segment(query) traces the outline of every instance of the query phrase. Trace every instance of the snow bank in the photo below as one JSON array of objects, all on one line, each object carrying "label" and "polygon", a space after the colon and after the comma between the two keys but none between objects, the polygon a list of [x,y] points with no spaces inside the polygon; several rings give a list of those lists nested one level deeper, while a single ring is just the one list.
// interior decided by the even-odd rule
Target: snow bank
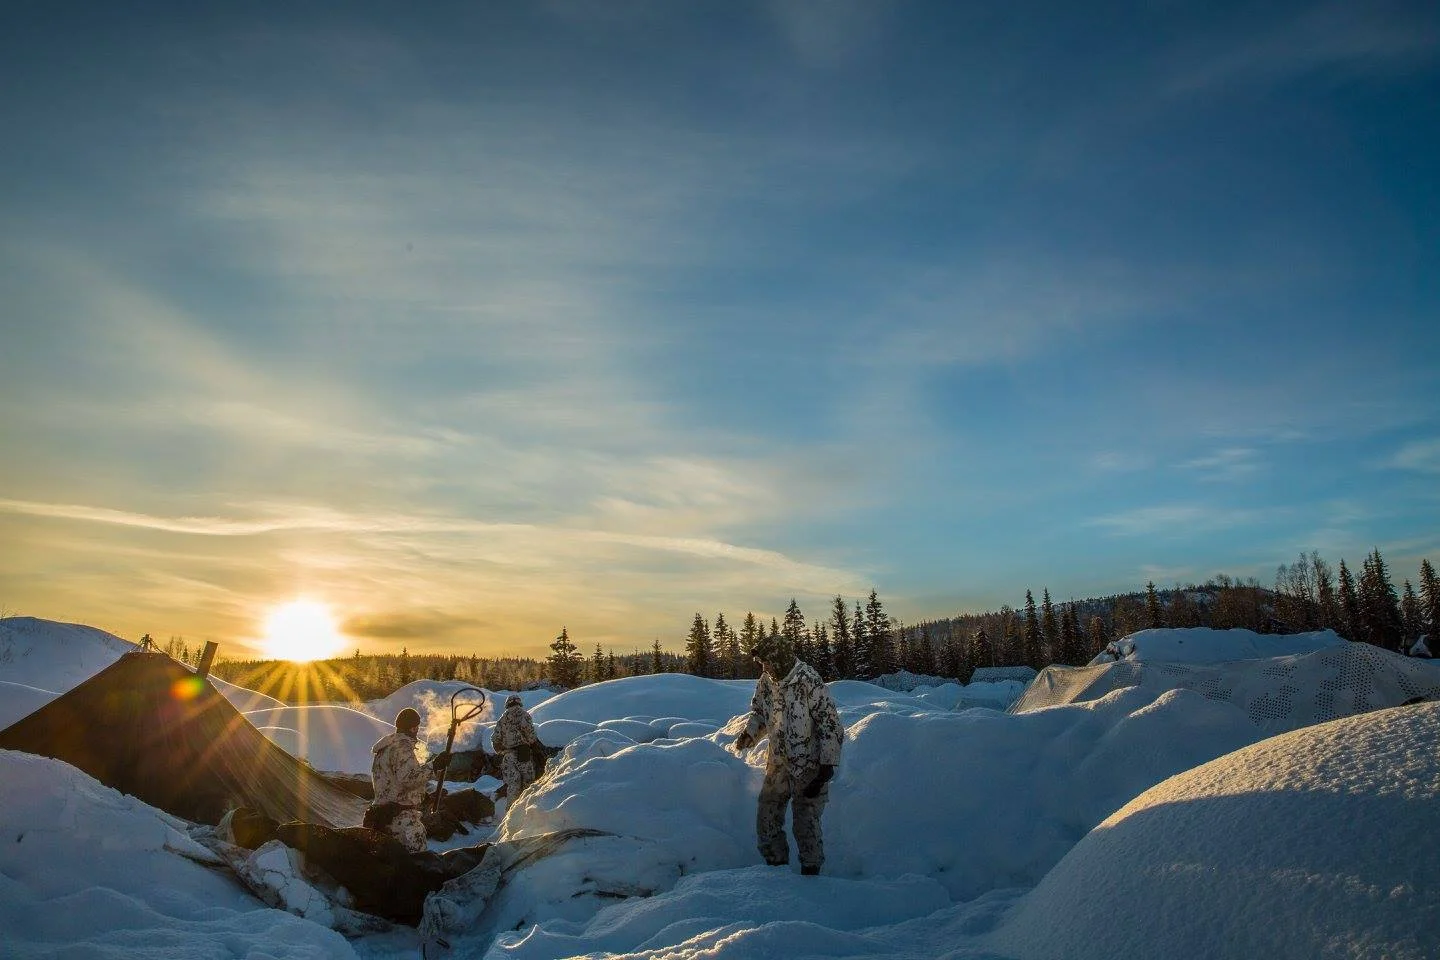
[{"label": "snow bank", "polygon": [[1,954],[21,960],[34,957],[102,957],[112,960],[166,956],[223,960],[244,956],[310,960],[355,958],[352,947],[336,932],[262,905],[214,868],[218,858],[187,836],[183,822],[107,787],[60,761],[0,750],[0,930]]},{"label": "snow bank", "polygon": [[623,678],[585,686],[551,697],[530,712],[537,723],[552,719],[578,720],[594,724],[620,717],[644,715],[658,716],[673,720],[723,722],[736,714],[747,712],[754,687],[754,680],[733,681],[708,679],[682,674],[659,674],[646,676]]},{"label": "snow bank", "polygon": [[1095,829],[1025,899],[994,940],[997,948],[1027,957],[1112,958],[1236,957],[1306,958],[1322,956],[1416,958],[1440,956],[1440,839],[1433,817],[1440,804],[1440,704],[1423,704],[1348,718],[1274,737],[1175,777],[1137,797]]},{"label": "snow bank", "polygon": [[1308,653],[1348,642],[1330,630],[1293,634],[1260,634],[1244,629],[1217,630],[1208,628],[1163,628],[1142,630],[1109,644],[1089,665],[1097,665],[1121,659],[1137,660],[1147,662],[1209,663],[1238,660],[1259,659]]},{"label": "snow bank", "polygon": [[342,706],[315,706],[283,707],[245,712],[245,717],[275,743],[320,771],[369,774],[372,760],[371,746],[382,737],[394,731],[393,724],[383,723],[369,714]]}]

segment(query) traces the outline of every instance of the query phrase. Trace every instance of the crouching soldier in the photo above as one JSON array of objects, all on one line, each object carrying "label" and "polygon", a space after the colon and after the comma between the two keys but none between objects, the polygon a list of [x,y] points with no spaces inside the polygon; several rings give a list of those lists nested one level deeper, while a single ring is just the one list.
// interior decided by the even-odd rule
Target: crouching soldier
[{"label": "crouching soldier", "polygon": [[824,859],[821,819],[828,797],[828,785],[839,762],[844,735],[835,703],[816,670],[796,658],[780,637],[770,637],[757,646],[756,657],[764,669],[756,684],[747,726],[734,743],[738,751],[746,749],[765,737],[769,737],[769,753],[765,777],[759,796],[756,824],[759,851],[769,865],[778,866],[788,864],[788,842],[784,829],[786,806],[793,804],[793,827],[803,875],[818,875]]},{"label": "crouching soldier", "polygon": [[420,716],[414,709],[407,708],[400,711],[395,720],[395,732],[384,737],[373,746],[372,775],[375,799],[365,814],[364,827],[390,833],[411,852],[420,852],[426,849],[426,830],[422,820],[422,808],[426,793],[426,785],[435,768],[443,768],[449,759],[449,753],[438,753],[429,763],[421,761],[418,739]]},{"label": "crouching soldier", "polygon": [[520,696],[513,694],[507,697],[504,711],[492,731],[492,749],[501,756],[502,774],[506,787],[507,808],[515,803],[522,791],[536,780],[536,761],[541,758],[544,747],[536,733],[531,715],[526,711]]}]

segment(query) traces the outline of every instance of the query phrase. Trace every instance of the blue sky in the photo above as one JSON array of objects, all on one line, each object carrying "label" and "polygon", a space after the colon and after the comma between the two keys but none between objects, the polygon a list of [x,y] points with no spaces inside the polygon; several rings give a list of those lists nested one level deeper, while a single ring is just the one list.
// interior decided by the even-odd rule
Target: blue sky
[{"label": "blue sky", "polygon": [[0,539],[0,604],[22,613],[90,622],[123,632],[252,641],[269,609],[298,595],[330,603],[358,646],[537,651],[565,624],[584,647],[678,644],[694,611],[778,615],[793,595],[810,614],[873,589],[906,621],[1020,602],[1027,587],[1069,598],[1232,573],[1262,578],[1306,549],[1353,563],[1379,545],[1400,579],[1440,548],[1440,14],[1432,4],[549,3],[530,4],[18,5],[0,31]]}]

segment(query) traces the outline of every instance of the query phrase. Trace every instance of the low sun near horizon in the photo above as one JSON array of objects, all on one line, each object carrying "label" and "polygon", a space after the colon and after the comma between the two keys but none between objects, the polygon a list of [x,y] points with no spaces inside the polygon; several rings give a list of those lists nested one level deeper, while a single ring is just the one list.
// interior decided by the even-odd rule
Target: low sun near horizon
[{"label": "low sun near horizon", "polygon": [[285,603],[273,610],[265,620],[262,649],[267,657],[298,662],[307,662],[332,656],[342,648],[345,639],[340,633],[330,607],[323,602],[302,598]]}]

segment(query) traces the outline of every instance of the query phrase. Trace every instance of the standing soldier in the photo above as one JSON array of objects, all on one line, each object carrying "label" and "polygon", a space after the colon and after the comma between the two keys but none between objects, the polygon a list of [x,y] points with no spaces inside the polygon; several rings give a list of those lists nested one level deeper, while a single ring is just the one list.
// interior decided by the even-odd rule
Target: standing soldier
[{"label": "standing soldier", "polygon": [[426,850],[426,834],[421,812],[432,768],[443,768],[449,759],[449,753],[438,753],[428,764],[420,760],[421,747],[417,741],[421,716],[415,709],[405,708],[397,714],[394,731],[373,745],[372,776],[375,797],[365,816],[364,826],[393,835],[412,853]]},{"label": "standing soldier", "polygon": [[506,787],[507,809],[515,803],[522,791],[536,780],[535,760],[543,746],[536,733],[531,715],[525,710],[520,696],[512,694],[506,698],[505,710],[492,731],[492,749],[502,757],[502,774]]},{"label": "standing soldier", "polygon": [[828,796],[828,785],[839,762],[844,735],[835,703],[816,670],[798,659],[780,637],[771,637],[757,645],[755,656],[764,669],[756,684],[747,725],[735,742],[736,750],[745,750],[763,738],[769,737],[769,752],[765,777],[759,796],[756,823],[759,850],[768,865],[779,866],[789,863],[789,849],[784,829],[786,807],[793,802],[793,826],[803,875],[818,875],[824,860],[821,819]]}]

